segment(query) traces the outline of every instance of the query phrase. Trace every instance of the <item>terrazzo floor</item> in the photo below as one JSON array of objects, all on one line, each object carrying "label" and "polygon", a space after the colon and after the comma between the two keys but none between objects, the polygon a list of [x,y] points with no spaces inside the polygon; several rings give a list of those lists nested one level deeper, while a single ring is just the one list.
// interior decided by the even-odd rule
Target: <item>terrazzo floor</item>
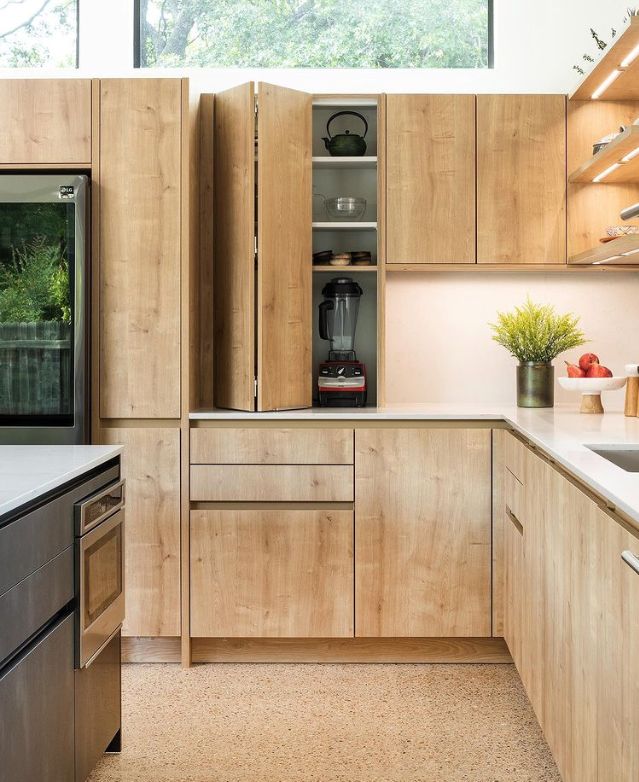
[{"label": "terrazzo floor", "polygon": [[91,776],[90,782],[465,782],[560,782],[560,778],[513,665],[202,665],[186,670],[174,665],[123,665],[123,754],[104,757]]}]

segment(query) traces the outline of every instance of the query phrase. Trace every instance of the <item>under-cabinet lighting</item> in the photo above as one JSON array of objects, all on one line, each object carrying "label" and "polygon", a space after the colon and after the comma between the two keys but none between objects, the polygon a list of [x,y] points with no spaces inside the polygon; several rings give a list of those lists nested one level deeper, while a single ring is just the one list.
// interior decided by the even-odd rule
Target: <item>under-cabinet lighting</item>
[{"label": "under-cabinet lighting", "polygon": [[622,165],[619,163],[614,163],[605,170],[592,179],[593,183],[597,183],[601,181],[610,174],[617,169]]},{"label": "under-cabinet lighting", "polygon": [[620,65],[621,68],[627,68],[639,55],[639,44],[630,51],[622,61]]},{"label": "under-cabinet lighting", "polygon": [[621,72],[620,70],[614,69],[609,75],[597,88],[591,95],[591,99],[595,100],[599,98],[602,93],[617,79]]},{"label": "under-cabinet lighting", "polygon": [[639,155],[639,147],[637,147],[622,158],[620,162],[622,163],[626,163],[633,159],[638,155]]},{"label": "under-cabinet lighting", "polygon": [[621,257],[621,255],[614,255],[607,258],[597,262],[593,262],[593,265],[599,265],[607,263],[614,260],[622,258]]},{"label": "under-cabinet lighting", "polygon": [[639,253],[639,248],[638,248],[622,253],[623,256],[627,256]]}]

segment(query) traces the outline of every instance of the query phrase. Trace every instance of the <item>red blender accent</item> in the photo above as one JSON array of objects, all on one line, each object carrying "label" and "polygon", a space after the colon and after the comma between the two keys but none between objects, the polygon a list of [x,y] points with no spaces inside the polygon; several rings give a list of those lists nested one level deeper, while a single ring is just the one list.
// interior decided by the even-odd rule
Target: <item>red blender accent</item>
[{"label": "red blender accent", "polygon": [[319,306],[319,333],[321,338],[330,342],[328,360],[319,364],[318,389],[320,406],[345,407],[361,407],[366,405],[367,391],[365,365],[357,360],[354,348],[355,333],[360,299],[363,293],[359,284],[350,278],[341,277],[333,279],[325,285],[322,291],[324,299]]}]

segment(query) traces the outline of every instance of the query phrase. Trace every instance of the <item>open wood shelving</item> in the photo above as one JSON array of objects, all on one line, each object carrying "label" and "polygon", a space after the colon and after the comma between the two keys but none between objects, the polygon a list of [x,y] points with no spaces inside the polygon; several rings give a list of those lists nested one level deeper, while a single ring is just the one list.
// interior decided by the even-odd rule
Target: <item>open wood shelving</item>
[{"label": "open wood shelving", "polygon": [[639,16],[631,16],[628,24],[620,35],[605,49],[601,58],[593,67],[570,96],[570,100],[589,100],[593,99],[612,100],[632,100],[639,99]]},{"label": "open wood shelving", "polygon": [[377,272],[377,265],[373,264],[360,266],[358,265],[350,264],[345,266],[341,266],[326,264],[328,265],[313,265],[313,272],[345,273],[358,272]]},{"label": "open wood shelving", "polygon": [[569,259],[569,264],[578,265],[597,265],[615,262],[615,267],[625,264],[636,269],[639,264],[639,234],[619,237],[609,242],[603,243],[593,248],[574,256]]},{"label": "open wood shelving", "polygon": [[[590,183],[605,174],[599,181],[603,183],[639,183],[639,125],[631,125],[622,133],[604,148],[587,161],[569,176],[569,183]],[[604,173],[616,165],[619,166],[607,174]]]}]

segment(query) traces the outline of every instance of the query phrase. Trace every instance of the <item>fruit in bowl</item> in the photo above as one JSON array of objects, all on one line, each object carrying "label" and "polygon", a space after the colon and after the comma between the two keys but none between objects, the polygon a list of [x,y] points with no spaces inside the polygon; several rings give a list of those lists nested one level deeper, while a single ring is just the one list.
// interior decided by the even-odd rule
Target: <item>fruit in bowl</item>
[{"label": "fruit in bowl", "polygon": [[599,359],[597,355],[593,353],[588,352],[581,356],[578,363],[580,368],[585,372],[589,370],[592,364],[599,363]]},{"label": "fruit in bowl", "polygon": [[601,401],[601,392],[619,389],[625,385],[626,377],[614,377],[612,371],[600,363],[597,355],[593,353],[584,353],[576,364],[566,361],[567,371],[567,377],[559,377],[559,384],[566,390],[578,391],[582,394],[581,413],[603,413],[603,407]]}]

